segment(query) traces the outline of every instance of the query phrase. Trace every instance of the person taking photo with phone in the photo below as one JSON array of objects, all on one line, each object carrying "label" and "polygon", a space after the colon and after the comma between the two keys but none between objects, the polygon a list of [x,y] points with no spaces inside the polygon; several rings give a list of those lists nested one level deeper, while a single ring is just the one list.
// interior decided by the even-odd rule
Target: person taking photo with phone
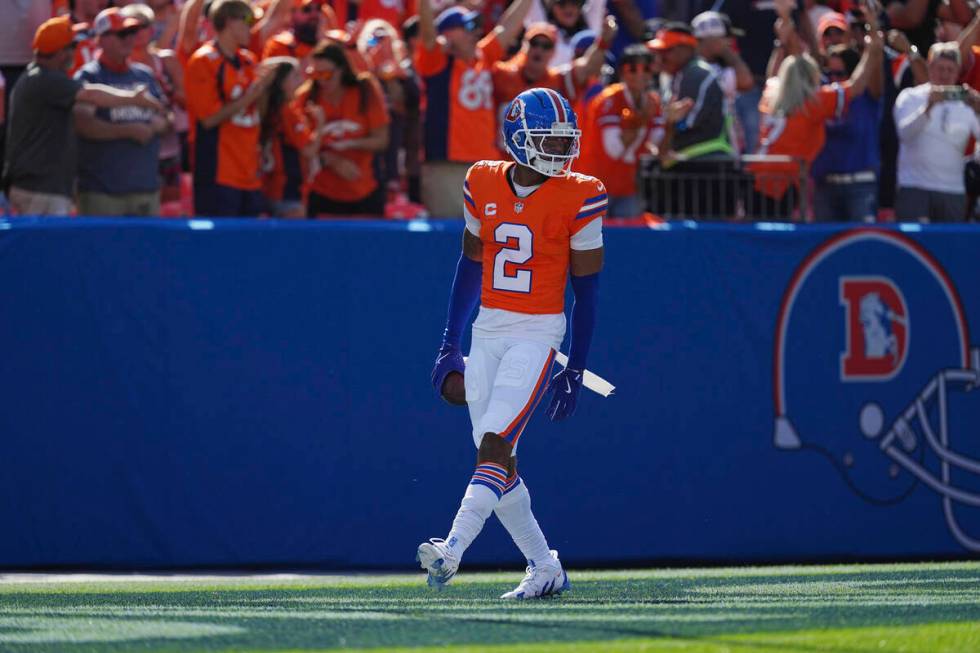
[{"label": "person taking photo with phone", "polygon": [[896,205],[896,218],[903,221],[940,222],[959,221],[964,214],[965,198],[964,175],[964,152],[970,137],[980,138],[980,123],[976,114],[980,109],[980,93],[966,85],[956,85],[961,66],[961,55],[957,42],[935,43],[928,52],[928,82],[902,91],[896,100],[894,114],[900,145],[898,164],[898,189]]}]

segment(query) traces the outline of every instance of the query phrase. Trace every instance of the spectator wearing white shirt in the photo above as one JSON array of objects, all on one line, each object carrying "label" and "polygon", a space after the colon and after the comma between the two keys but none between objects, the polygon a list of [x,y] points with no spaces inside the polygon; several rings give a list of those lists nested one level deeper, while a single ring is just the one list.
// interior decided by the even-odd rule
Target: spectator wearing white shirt
[{"label": "spectator wearing white shirt", "polygon": [[960,71],[961,62],[958,44],[952,42],[935,44],[929,49],[928,66],[929,82],[903,90],[897,98],[894,113],[900,144],[898,163],[898,190],[895,216],[900,220],[943,222],[958,221],[964,216],[965,194],[963,173],[965,148],[971,136],[980,138],[980,122],[976,116],[980,106],[980,94],[968,87],[955,85]]}]

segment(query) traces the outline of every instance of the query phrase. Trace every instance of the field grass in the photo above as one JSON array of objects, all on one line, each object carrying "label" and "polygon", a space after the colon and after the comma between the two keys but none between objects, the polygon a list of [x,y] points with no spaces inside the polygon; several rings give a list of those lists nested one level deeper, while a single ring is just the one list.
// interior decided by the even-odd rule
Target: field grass
[{"label": "field grass", "polygon": [[980,562],[860,566],[766,567],[728,569],[596,572],[572,571],[573,590],[559,599],[513,604],[495,598],[518,582],[521,573],[462,574],[441,594],[426,588],[422,574],[407,575],[214,577],[181,579],[102,579],[0,576],[0,652],[111,652],[407,650],[424,651],[535,653],[666,651],[722,653],[763,652],[980,651]]}]

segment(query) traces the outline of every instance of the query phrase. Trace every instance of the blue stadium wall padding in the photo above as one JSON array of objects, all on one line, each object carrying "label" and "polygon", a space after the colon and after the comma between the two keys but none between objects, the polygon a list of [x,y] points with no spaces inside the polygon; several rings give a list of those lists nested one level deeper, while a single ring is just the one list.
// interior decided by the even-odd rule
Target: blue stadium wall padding
[{"label": "blue stadium wall padding", "polygon": [[[0,294],[3,298],[0,434],[0,568],[285,566],[331,568],[410,568],[418,542],[446,534],[475,462],[467,411],[438,401],[427,380],[442,331],[462,223],[426,223],[20,219],[0,222]],[[588,366],[618,387],[609,399],[585,391],[573,419],[553,425],[539,409],[520,441],[520,468],[549,541],[570,565],[668,560],[748,561],[837,558],[972,557],[980,547],[980,390],[971,391],[980,318],[980,228],[964,226],[887,229],[681,224],[661,229],[607,229],[599,318]],[[473,564],[521,567],[522,558],[494,517],[465,558]]]}]

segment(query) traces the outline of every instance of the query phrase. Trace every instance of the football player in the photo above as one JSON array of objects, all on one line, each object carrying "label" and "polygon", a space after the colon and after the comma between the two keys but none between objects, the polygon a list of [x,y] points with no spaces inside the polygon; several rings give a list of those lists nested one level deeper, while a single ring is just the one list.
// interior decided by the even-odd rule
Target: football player
[{"label": "football player", "polygon": [[[500,598],[527,599],[562,593],[570,585],[556,553],[550,548],[531,510],[529,491],[517,471],[516,448],[525,426],[550,385],[552,394],[548,412],[552,420],[562,420],[574,413],[595,323],[599,275],[603,262],[602,218],[608,205],[606,190],[598,179],[569,171],[579,151],[580,131],[568,100],[552,89],[536,88],[520,93],[509,105],[502,125],[506,147],[513,161],[478,161],[468,171],[463,191],[466,226],[450,298],[447,325],[431,378],[435,390],[451,404],[468,404],[478,456],[476,468],[447,537],[420,544],[417,559],[428,574],[428,585],[442,588],[456,573],[464,552],[494,511],[528,561],[527,574],[518,586]],[[575,300],[571,313],[571,338],[567,367],[549,379],[555,354],[565,335],[564,295],[570,271]],[[472,344],[466,365],[460,350],[461,335],[478,303],[481,307],[472,328]]]}]

